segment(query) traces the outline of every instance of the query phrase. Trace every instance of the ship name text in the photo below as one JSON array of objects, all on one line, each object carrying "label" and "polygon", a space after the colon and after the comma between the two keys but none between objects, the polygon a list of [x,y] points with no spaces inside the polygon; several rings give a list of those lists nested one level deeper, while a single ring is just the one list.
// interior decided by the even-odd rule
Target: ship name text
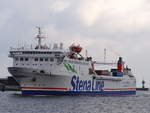
[{"label": "ship name text", "polygon": [[70,89],[73,91],[102,91],[104,86],[104,81],[100,80],[98,81],[93,79],[89,80],[80,80],[80,78],[76,76],[73,76],[71,80],[71,84],[72,88]]}]

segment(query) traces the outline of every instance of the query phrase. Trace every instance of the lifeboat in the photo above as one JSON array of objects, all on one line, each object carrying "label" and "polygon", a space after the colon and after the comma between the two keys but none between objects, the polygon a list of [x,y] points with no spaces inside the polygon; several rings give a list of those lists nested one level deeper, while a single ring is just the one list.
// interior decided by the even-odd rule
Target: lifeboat
[{"label": "lifeboat", "polygon": [[73,45],[71,47],[70,45],[70,49],[69,47],[70,51],[72,51],[78,53],[80,53],[82,50],[82,46],[81,48],[79,44],[78,46]]}]

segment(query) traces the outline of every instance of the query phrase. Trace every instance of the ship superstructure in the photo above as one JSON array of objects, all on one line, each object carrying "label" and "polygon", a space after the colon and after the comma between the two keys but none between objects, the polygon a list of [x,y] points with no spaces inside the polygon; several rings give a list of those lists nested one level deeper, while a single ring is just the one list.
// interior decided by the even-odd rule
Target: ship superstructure
[{"label": "ship superstructure", "polygon": [[67,51],[65,50],[62,43],[59,45],[56,44],[51,48],[41,43],[43,38],[40,27],[38,33],[37,37],[38,43],[36,47],[27,48],[23,47],[14,49],[15,48],[11,48],[10,52],[9,57],[13,58],[13,66],[8,68],[8,70],[13,76],[20,85],[22,94],[27,95],[115,95],[119,94],[123,95],[130,94],[136,94],[136,82],[135,78],[128,67],[125,68],[124,63],[121,56],[118,61],[115,65],[117,65],[115,69],[107,70],[95,70],[94,64],[109,65],[115,64],[113,63],[100,63],[92,60],[92,57],[84,57],[80,54],[82,50],[82,46],[72,44]]}]

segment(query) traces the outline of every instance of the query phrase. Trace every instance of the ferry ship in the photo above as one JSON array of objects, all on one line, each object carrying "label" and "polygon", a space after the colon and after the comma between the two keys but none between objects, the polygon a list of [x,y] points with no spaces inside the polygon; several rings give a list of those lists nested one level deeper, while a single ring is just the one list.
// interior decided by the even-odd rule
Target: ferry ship
[{"label": "ferry ship", "polygon": [[[132,95],[136,94],[136,80],[132,73],[130,68],[126,67],[122,57],[119,57],[119,61],[115,63],[97,62],[92,60],[92,57],[84,57],[81,55],[82,47],[79,45],[71,45],[68,49],[64,50],[62,42],[60,45],[54,44],[53,48],[46,45],[43,45],[42,42],[43,37],[40,28],[38,28],[38,34],[36,37],[38,40],[38,44],[34,47],[28,48],[24,47],[16,48],[11,48],[9,53],[9,57],[13,58],[13,66],[8,68],[8,70],[19,84],[20,84],[22,95],[71,95],[69,96],[78,95],[101,95],[99,96],[106,95]],[[95,69],[95,64],[104,65],[116,65],[115,67],[107,70],[99,69]]]}]

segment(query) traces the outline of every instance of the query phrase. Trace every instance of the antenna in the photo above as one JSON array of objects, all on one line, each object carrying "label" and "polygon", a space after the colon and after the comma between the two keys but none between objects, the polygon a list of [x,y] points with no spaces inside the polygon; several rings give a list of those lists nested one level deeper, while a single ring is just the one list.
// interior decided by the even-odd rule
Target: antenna
[{"label": "antenna", "polygon": [[104,63],[106,63],[106,47],[104,50]]},{"label": "antenna", "polygon": [[86,58],[88,57],[88,53],[87,49],[85,54]]},{"label": "antenna", "polygon": [[20,46],[19,40],[18,39],[18,49]]},{"label": "antenna", "polygon": [[46,38],[42,36],[41,28],[40,27],[36,27],[38,28],[38,35],[36,37],[38,40],[38,46],[41,50],[42,46],[42,44],[41,39],[44,38]]},{"label": "antenna", "polygon": [[145,86],[145,80],[143,78],[142,83],[142,87],[144,90]]},{"label": "antenna", "polygon": [[63,49],[63,43],[60,43],[60,49]]}]

